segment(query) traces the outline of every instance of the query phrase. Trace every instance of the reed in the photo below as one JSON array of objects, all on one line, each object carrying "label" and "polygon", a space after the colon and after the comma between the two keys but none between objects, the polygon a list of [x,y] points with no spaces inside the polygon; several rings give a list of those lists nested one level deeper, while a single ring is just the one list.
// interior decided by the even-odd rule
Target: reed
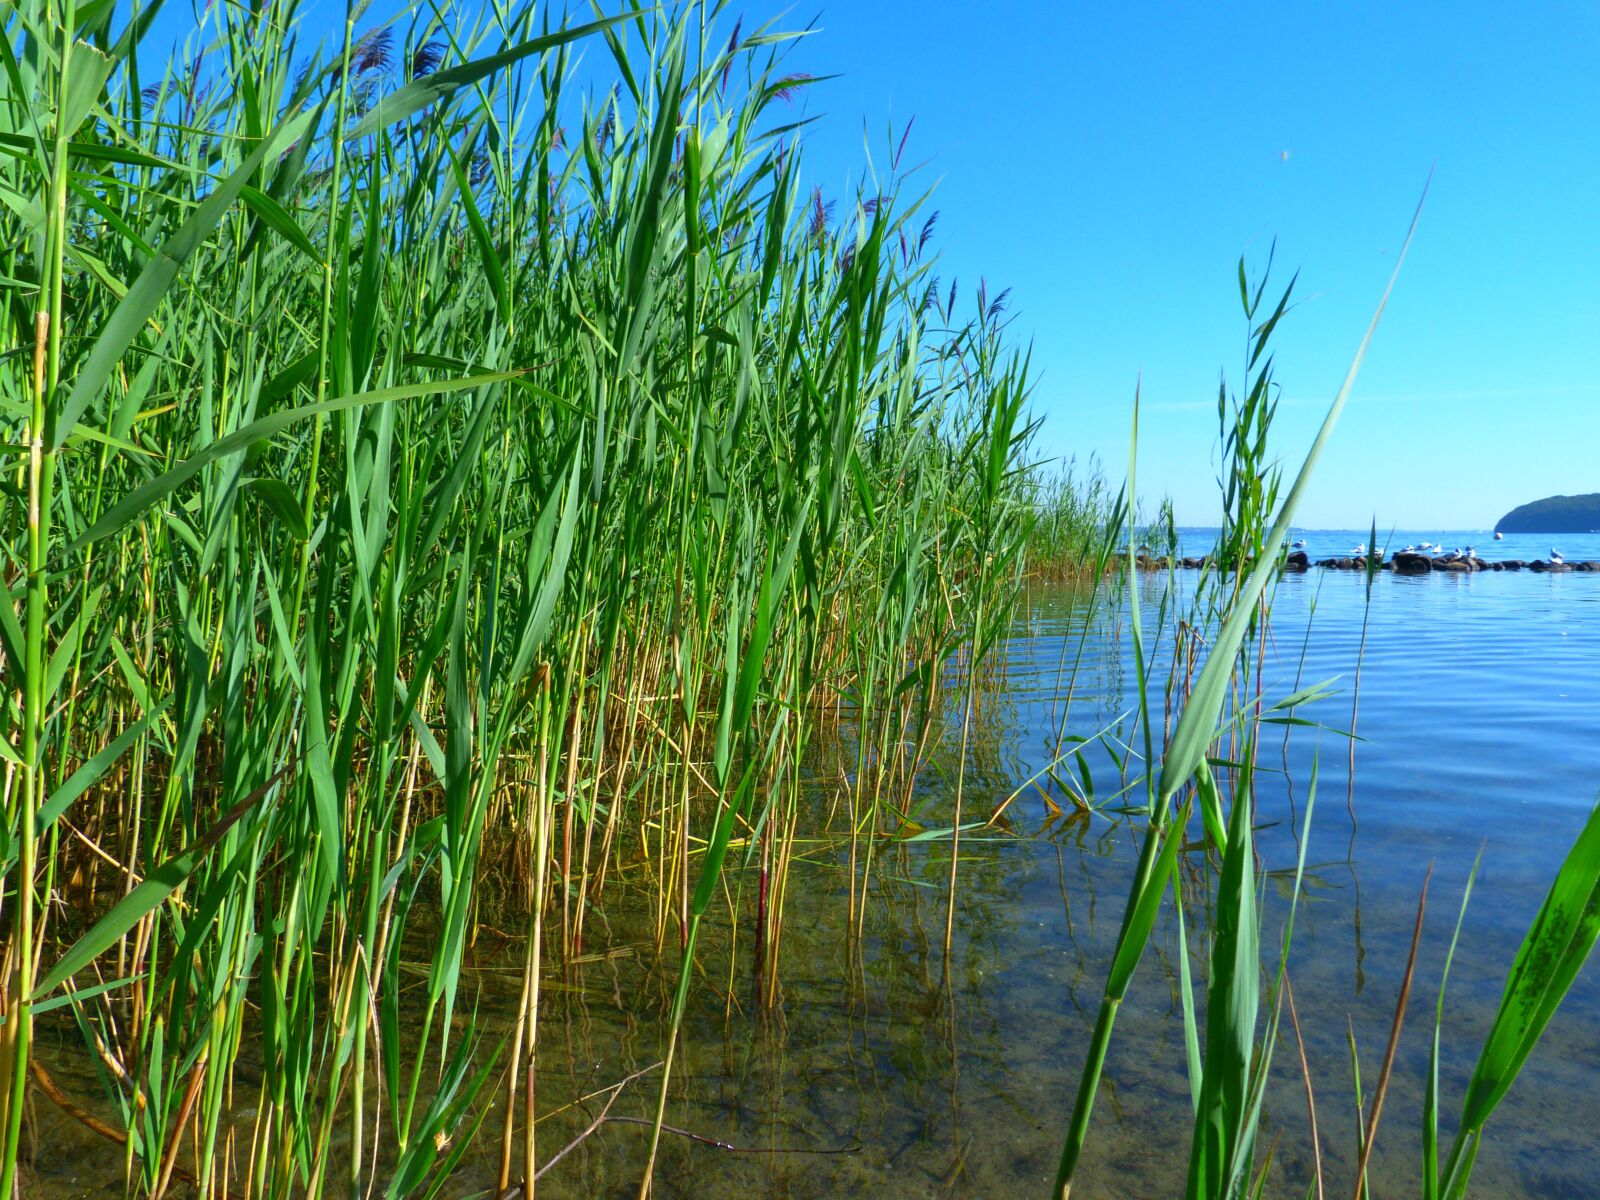
[{"label": "reed", "polygon": [[[1,1196],[15,1188],[31,1079],[49,1078],[29,1039],[42,1013],[75,1023],[94,1055],[134,1195],[159,1197],[185,1177],[204,1195],[437,1194],[502,1093],[500,1188],[534,1191],[542,982],[583,950],[587,920],[624,868],[652,876],[658,951],[683,1016],[703,921],[750,925],[757,994],[773,1000],[806,758],[849,707],[864,736],[849,788],[850,831],[869,859],[945,727],[949,688],[971,690],[1031,559],[1067,567],[1104,513],[1098,483],[1043,479],[1031,447],[1027,356],[1009,344],[1003,301],[937,278],[929,200],[901,170],[901,132],[873,189],[830,198],[804,192],[791,32],[730,26],[719,2],[556,25],[533,4],[487,5],[474,25],[417,12],[381,28],[347,6],[335,48],[309,47],[298,0],[220,6],[157,77],[146,38],[160,1],[136,7],[29,0],[6,7],[0,137],[4,600],[0,605],[5,773]],[[527,947],[517,1025],[503,1045],[481,1037],[461,987],[488,890],[519,905]],[[735,866],[747,904],[723,916],[712,903]],[[423,987],[410,986],[402,947],[428,946]],[[579,45],[604,78],[580,90],[573,77]]]}]

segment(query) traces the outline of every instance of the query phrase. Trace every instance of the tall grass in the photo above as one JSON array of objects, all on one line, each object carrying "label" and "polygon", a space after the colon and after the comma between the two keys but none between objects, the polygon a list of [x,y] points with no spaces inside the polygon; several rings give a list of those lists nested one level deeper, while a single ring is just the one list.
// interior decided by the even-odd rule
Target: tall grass
[{"label": "tall grass", "polygon": [[[751,924],[758,992],[772,999],[804,756],[849,706],[863,731],[849,819],[867,857],[942,727],[952,654],[975,667],[1006,622],[1040,511],[1057,561],[1103,513],[1069,481],[1045,494],[1033,468],[1027,361],[1005,339],[1004,301],[939,280],[929,246],[934,213],[901,175],[902,131],[869,189],[831,198],[802,186],[803,76],[785,65],[792,34],[731,23],[716,2],[664,15],[634,7],[565,27],[531,4],[489,5],[471,27],[423,13],[380,28],[349,7],[334,47],[311,46],[297,0],[219,6],[158,77],[145,38],[160,6],[26,0],[6,9],[0,135],[4,601],[0,603],[5,781],[0,1196],[16,1187],[31,1080],[55,1089],[30,1040],[41,1014],[75,1020],[100,1072],[134,1195],[160,1196],[182,1177],[206,1195],[435,1194],[503,1091],[500,1188],[535,1190],[541,985],[551,961],[575,958],[626,847],[654,874],[656,943],[683,1016],[697,940],[736,844],[756,885],[733,920]],[[462,970],[488,882],[515,897],[527,921],[520,1017],[507,1043],[486,1043],[461,998]],[[400,948],[427,937],[425,987],[404,981]]]}]

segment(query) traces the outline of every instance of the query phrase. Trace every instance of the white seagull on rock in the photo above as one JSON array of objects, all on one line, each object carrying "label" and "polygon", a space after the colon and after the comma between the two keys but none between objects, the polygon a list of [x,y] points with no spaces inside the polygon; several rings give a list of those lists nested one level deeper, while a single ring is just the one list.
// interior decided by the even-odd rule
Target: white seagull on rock
[{"label": "white seagull on rock", "polygon": [[1564,557],[1557,549],[1552,548],[1549,555],[1551,563],[1560,564],[1566,563]]}]

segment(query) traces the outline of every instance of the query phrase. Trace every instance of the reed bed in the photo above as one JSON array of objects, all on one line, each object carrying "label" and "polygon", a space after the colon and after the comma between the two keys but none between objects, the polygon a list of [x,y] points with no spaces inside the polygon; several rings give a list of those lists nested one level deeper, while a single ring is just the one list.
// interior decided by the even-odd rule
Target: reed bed
[{"label": "reed bed", "polygon": [[[201,1195],[437,1194],[474,1137],[500,1140],[500,1192],[532,1191],[547,1148],[535,1144],[541,987],[551,969],[582,954],[591,919],[620,870],[651,881],[656,949],[682,1019],[703,921],[745,925],[760,996],[776,999],[788,872],[816,746],[845,720],[856,732],[834,833],[850,845],[852,919],[860,928],[875,847],[897,828],[930,748],[971,728],[973,678],[1009,617],[1024,573],[1070,565],[1104,517],[1103,490],[1041,474],[1033,459],[1027,354],[1008,343],[1004,299],[937,276],[931,207],[900,169],[910,130],[894,130],[867,187],[833,198],[802,185],[804,75],[786,66],[794,34],[744,27],[711,2],[665,14],[631,5],[564,26],[533,4],[486,5],[475,20],[417,11],[380,27],[351,7],[332,46],[311,45],[298,0],[221,5],[161,69],[147,31],[162,5],[26,0],[5,9],[0,113],[0,418],[7,457],[0,498],[4,924],[0,1196],[22,1185],[25,1115],[34,1090],[57,1094],[30,1041],[37,1020],[75,1022],[102,1076],[102,1131],[123,1143],[130,1194],[159,1198],[182,1180]],[[490,892],[520,912],[526,954],[515,1034],[489,1045],[462,999],[462,971]],[[429,945],[424,987],[404,977],[401,944]],[[719,881],[734,866],[746,882],[732,903]],[[504,1123],[480,1129],[499,1094]]]}]

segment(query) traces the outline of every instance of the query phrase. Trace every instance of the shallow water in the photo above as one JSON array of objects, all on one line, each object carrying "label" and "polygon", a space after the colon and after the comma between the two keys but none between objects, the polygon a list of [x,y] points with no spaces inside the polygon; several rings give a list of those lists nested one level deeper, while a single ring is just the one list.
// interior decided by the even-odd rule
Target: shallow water
[{"label": "shallow water", "polygon": [[[1296,730],[1286,749],[1270,734],[1261,750],[1258,813],[1269,944],[1275,944],[1314,758],[1321,774],[1291,966],[1332,1195],[1349,1191],[1354,1159],[1354,1104],[1346,1029],[1354,1031],[1369,1092],[1381,1059],[1425,872],[1435,867],[1417,983],[1371,1168],[1376,1194],[1416,1195],[1422,1081],[1439,971],[1468,871],[1481,848],[1483,863],[1452,974],[1444,1035],[1445,1137],[1498,1000],[1506,967],[1600,781],[1600,583],[1593,575],[1473,574],[1374,579],[1369,602],[1360,576],[1315,572],[1283,579],[1274,612],[1268,695],[1337,676],[1336,695],[1298,713],[1332,728]],[[713,924],[675,1072],[667,1123],[738,1147],[734,1151],[665,1136],[655,1196],[898,1197],[1044,1195],[1050,1184],[1137,849],[1137,832],[1113,811],[1120,774],[1104,750],[1090,750],[1096,814],[1055,817],[1044,794],[1069,814],[1073,805],[1048,776],[1016,798],[1001,827],[963,840],[954,967],[946,985],[941,954],[948,841],[896,843],[875,869],[859,948],[844,933],[849,888],[842,843],[817,843],[794,864],[777,1012],[752,1005],[748,936],[730,947],[724,911]],[[590,919],[588,955],[551,988],[540,1033],[541,1160],[589,1123],[583,1110],[560,1107],[662,1057],[668,980],[650,968],[651,923],[643,898],[620,887]],[[1177,986],[1176,930],[1167,913],[1124,1005],[1077,1190],[1084,1197],[1181,1194],[1191,1124]],[[1600,977],[1587,970],[1490,1126],[1474,1177],[1476,1196],[1592,1196],[1600,1113],[1591,1104],[1593,1064],[1600,1062]],[[966,796],[968,814],[985,815],[1051,759],[1062,693],[1085,626],[1082,595],[1048,589],[1031,595],[981,707]],[[540,1181],[544,1197],[635,1195],[647,1130],[607,1123]],[[1261,1147],[1276,1144],[1270,1195],[1303,1196],[1311,1176],[1304,1087],[1292,1041],[1278,1046]],[[1089,736],[1132,705],[1124,619],[1095,624],[1084,643],[1068,730]],[[521,954],[483,958],[473,974],[481,1031],[496,1038],[513,1016]],[[104,1176],[86,1187],[84,1150],[62,1131],[59,1155],[46,1145],[39,1165],[51,1195],[99,1195]],[[445,1195],[471,1196],[494,1184],[498,1113]],[[918,820],[947,824],[947,784],[931,771]],[[647,1115],[654,1093],[650,1075],[619,1098],[614,1115]],[[83,1097],[95,1089],[62,1040],[54,1058]],[[1157,624],[1158,579],[1145,583],[1146,632]],[[1349,782],[1351,718],[1360,660],[1354,787]]]}]

